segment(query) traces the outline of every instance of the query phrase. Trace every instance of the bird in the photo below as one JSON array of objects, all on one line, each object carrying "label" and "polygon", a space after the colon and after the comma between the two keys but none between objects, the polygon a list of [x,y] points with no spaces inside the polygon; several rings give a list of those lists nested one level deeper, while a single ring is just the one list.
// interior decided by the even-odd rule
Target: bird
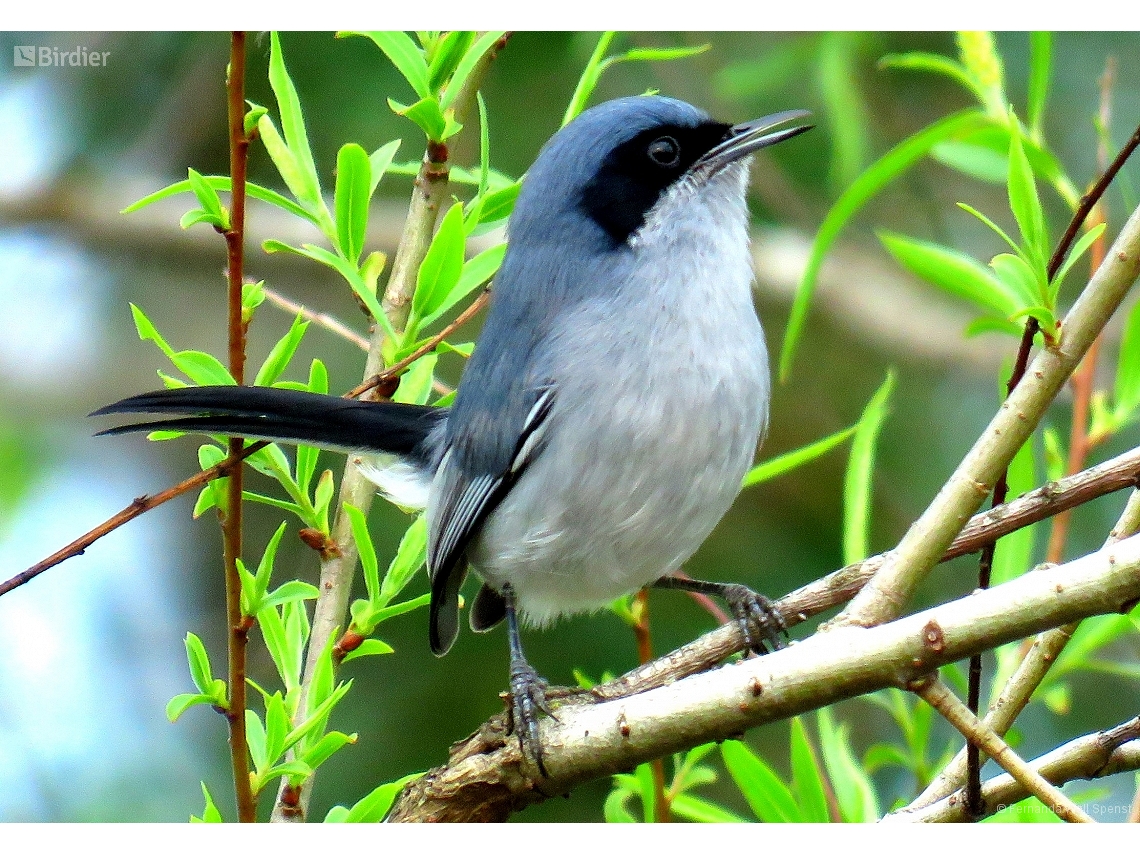
[{"label": "bird", "polygon": [[103,435],[163,429],[304,443],[361,455],[364,472],[386,496],[404,506],[426,506],[430,587],[429,644],[436,656],[447,653],[459,632],[460,589],[470,569],[483,582],[469,608],[469,626],[479,632],[507,622],[511,721],[522,748],[546,774],[539,732],[540,714],[551,715],[546,684],[523,655],[519,624],[542,627],[565,615],[593,611],[648,585],[724,596],[755,652],[782,646],[783,622],[768,600],[748,587],[675,575],[731,507],[767,427],[771,380],[764,334],[753,303],[747,188],[751,153],[809,131],[804,110],[789,110],[733,126],[697,107],[659,94],[612,99],[585,110],[550,138],[525,176],[508,224],[506,253],[491,286],[490,308],[450,408],[335,397],[268,387],[214,386],[167,389],[129,397],[92,413],[179,416],[109,428]]}]

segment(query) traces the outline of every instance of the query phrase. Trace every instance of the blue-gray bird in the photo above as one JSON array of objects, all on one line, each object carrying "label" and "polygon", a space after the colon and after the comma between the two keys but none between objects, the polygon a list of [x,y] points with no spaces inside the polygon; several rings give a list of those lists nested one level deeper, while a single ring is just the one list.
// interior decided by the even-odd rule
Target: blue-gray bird
[{"label": "blue-gray bird", "polygon": [[491,307],[451,409],[332,397],[270,388],[206,387],[157,391],[125,399],[95,413],[155,413],[187,417],[116,427],[104,433],[168,429],[298,442],[369,455],[364,472],[400,505],[426,505],[431,593],[429,636],[432,651],[445,654],[458,633],[459,591],[470,567],[484,582],[470,608],[470,625],[481,632],[507,618],[511,653],[510,683],[514,729],[542,771],[537,711],[547,711],[543,682],[523,658],[516,616],[541,626],[562,615],[594,610],[647,584],[724,595],[754,649],[780,645],[781,621],[764,598],[743,586],[708,583],[672,575],[693,554],[732,504],[766,427],[770,384],[765,339],[753,305],[746,190],[749,154],[809,129],[794,123],[808,114],[793,110],[732,127],[681,101],[655,95],[616,99],[585,111],[548,142],[527,174],[508,226],[509,245],[493,286]]}]

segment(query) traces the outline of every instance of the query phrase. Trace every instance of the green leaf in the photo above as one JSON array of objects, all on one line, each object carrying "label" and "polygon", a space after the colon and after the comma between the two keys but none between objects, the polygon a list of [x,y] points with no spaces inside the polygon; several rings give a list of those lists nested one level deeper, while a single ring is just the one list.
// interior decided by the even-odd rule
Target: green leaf
[{"label": "green leaf", "polygon": [[844,187],[856,178],[868,159],[870,148],[869,130],[870,126],[869,112],[858,85],[857,63],[859,43],[866,38],[862,33],[834,31],[820,34],[818,58],[814,64],[819,88],[826,106],[832,153],[829,179],[835,187]]},{"label": "green leaf", "polygon": [[[997,542],[994,555],[991,580],[993,585],[1001,584],[1022,574],[1030,568],[1037,525],[1024,527],[1004,536]],[[1007,481],[1009,489],[1007,501],[1012,500],[1035,487],[1035,463],[1032,437],[1016,453],[1007,470]]]},{"label": "green leaf", "polygon": [[357,741],[357,734],[348,735],[338,731],[332,731],[323,735],[313,746],[308,749],[300,759],[312,770],[316,769],[326,760],[346,745],[353,744]]},{"label": "green leaf", "polygon": [[[277,192],[247,181],[246,186],[247,196],[266,202],[316,224],[317,220],[309,211]],[[188,180],[174,183],[133,203],[119,212],[123,214],[132,213],[160,200],[193,190]],[[227,176],[203,176],[203,180],[212,188],[217,191],[231,192],[231,179]]]},{"label": "green leaf", "polygon": [[990,219],[979,211],[965,203],[959,202],[957,206],[974,216],[1002,238],[1005,242],[1015,253],[1020,254],[1022,251],[1018,245],[1006,232]]},{"label": "green leaf", "polygon": [[417,286],[413,298],[412,317],[409,321],[408,329],[413,331],[421,320],[430,316],[440,308],[459,282],[464,263],[463,205],[457,202],[445,214],[424,258],[417,275]]},{"label": "green leaf", "polygon": [[216,190],[207,182],[201,174],[191,168],[188,172],[188,180],[191,188],[203,210],[214,223],[221,229],[229,229],[229,214],[223,209]]},{"label": "green leaf", "polygon": [[370,173],[369,197],[370,199],[383,176],[388,170],[396,153],[402,142],[399,138],[389,142],[369,155]]},{"label": "green leaf", "polygon": [[901,142],[872,164],[845,190],[826,215],[815,237],[807,265],[797,291],[781,351],[779,375],[783,381],[789,373],[824,257],[851,218],[872,198],[929,152],[934,145],[952,139],[958,138],[988,123],[990,119],[975,108],[954,114],[931,125]]},{"label": "green leaf", "polygon": [[320,593],[317,587],[309,583],[298,580],[293,580],[285,583],[271,593],[266,596],[263,602],[263,606],[277,606],[286,602],[310,599],[316,599]]},{"label": "green leaf", "polygon": [[426,404],[431,393],[435,367],[439,356],[435,353],[428,353],[416,360],[400,378],[400,384],[392,397],[392,401],[421,405]]},{"label": "green leaf", "polygon": [[763,822],[804,822],[804,816],[788,786],[782,782],[771,768],[745,745],[737,740],[726,740],[721,746],[721,755],[730,774],[757,818]]},{"label": "green leaf", "polygon": [[580,77],[563,118],[562,123],[563,127],[579,115],[584,109],[606,66],[604,62],[606,52],[616,33],[612,30],[602,33],[589,60]]},{"label": "green leaf", "polygon": [[836,726],[829,708],[823,708],[817,711],[817,721],[824,764],[845,822],[876,822],[880,816],[879,803],[871,779],[855,758],[848,739],[846,725]]},{"label": "green leaf", "polygon": [[823,823],[829,820],[823,773],[818,765],[803,722],[802,718],[796,717],[791,720],[790,748],[792,772],[792,789],[796,796],[796,801],[802,812],[804,821]]},{"label": "green leaf", "polygon": [[304,319],[302,314],[298,314],[294,320],[289,331],[274,346],[256,374],[254,385],[259,386],[268,386],[277,381],[292,359],[310,323]]},{"label": "green leaf", "polygon": [[1042,136],[1042,127],[1049,90],[1051,69],[1052,37],[1050,33],[1037,31],[1030,33],[1030,68],[1028,86],[1027,115],[1031,138],[1040,143]]},{"label": "green leaf", "polygon": [[[1011,131],[1009,156],[1010,164],[1008,183],[1009,201],[1025,245],[1034,261],[1040,260],[1042,268],[1048,252],[1048,241],[1043,212],[1031,166],[1026,157],[1020,133]],[[1011,127],[1016,126],[1016,117],[1010,115]]]},{"label": "green leaf", "polygon": [[441,111],[439,104],[434,98],[425,98],[411,105],[404,105],[389,97],[388,102],[389,108],[398,115],[407,117],[423,130],[429,140],[435,142],[441,142],[454,133],[458,128],[452,131],[447,119]]},{"label": "green leaf", "polygon": [[403,535],[398,549],[384,577],[376,604],[380,607],[386,606],[403,590],[426,561],[427,537],[427,528],[426,515],[421,514],[411,524]]},{"label": "green leaf", "polygon": [[267,749],[265,728],[258,714],[253,709],[246,709],[245,713],[247,746],[255,769],[260,774],[262,770],[267,769],[269,765],[266,749]]},{"label": "green leaf", "polygon": [[[282,176],[298,198],[315,213],[324,210],[319,181],[310,148],[298,95],[284,63],[278,32],[271,32],[269,79],[278,103],[284,138],[296,170],[296,188],[282,172]],[[264,139],[264,126],[271,123],[266,115],[257,123]]]},{"label": "green leaf", "polygon": [[212,673],[208,655],[199,637],[192,632],[188,632],[184,640],[191,677],[194,684],[203,694],[210,695],[213,682]]},{"label": "green leaf", "polygon": [[1005,282],[969,256],[956,250],[933,243],[883,231],[878,233],[879,239],[899,264],[915,275],[954,296],[967,300],[984,311],[992,312],[1006,319],[1021,307],[1017,293],[1008,287]]},{"label": "green leaf", "polygon": [[481,58],[505,35],[506,31],[487,31],[467,50],[453,72],[445,90],[440,100],[440,108],[446,111],[449,107],[453,106],[454,100],[462,89],[467,79]]},{"label": "green leaf", "polygon": [[673,814],[693,822],[710,823],[744,823],[746,819],[718,805],[687,793],[675,795],[670,804]]},{"label": "green leaf", "polygon": [[260,118],[268,113],[268,109],[247,99],[246,102],[250,109],[246,112],[243,118],[243,131],[247,137],[251,137],[256,129]]},{"label": "green leaf", "polygon": [[431,92],[438,92],[450,77],[477,35],[472,31],[450,31],[443,35],[436,46],[430,52],[430,62],[428,68],[428,85]]},{"label": "green leaf", "polygon": [[351,651],[342,658],[341,664],[366,656],[377,655],[386,655],[394,652],[393,648],[386,643],[378,639],[368,638],[363,641],[357,648]]},{"label": "green leaf", "polygon": [[1085,233],[1077,242],[1070,251],[1066,259],[1051,282],[1051,294],[1054,298],[1069,271],[1086,252],[1105,230],[1107,224],[1102,222]]},{"label": "green leaf", "polygon": [[175,723],[182,714],[190,707],[201,704],[214,705],[216,699],[209,695],[198,693],[184,693],[174,696],[167,704],[165,710],[166,716],[171,723]]},{"label": "green leaf", "polygon": [[380,595],[381,587],[378,572],[378,564],[375,551],[367,525],[366,517],[361,510],[345,502],[343,506],[344,512],[348,515],[354,540],[356,544],[362,567],[369,600],[374,603],[378,602]]},{"label": "green leaf", "polygon": [[371,31],[367,32],[338,33],[338,36],[357,35],[368,37],[377,45],[421,98],[430,98],[433,93],[429,81],[429,69],[422,51],[407,34],[397,31]]},{"label": "green leaf", "polygon": [[606,823],[637,823],[636,819],[627,807],[626,802],[631,795],[628,790],[620,789],[614,789],[607,795],[603,807],[603,815]]},{"label": "green leaf", "polygon": [[1116,371],[1113,395],[1117,417],[1123,422],[1133,416],[1140,405],[1140,302],[1136,302],[1130,309],[1124,329]]},{"label": "green leaf", "polygon": [[201,817],[190,816],[190,823],[222,823],[223,819],[212,798],[204,782],[201,782],[201,787],[205,803],[204,811]]},{"label": "green leaf", "polygon": [[373,823],[382,821],[397,797],[407,784],[421,777],[423,773],[415,773],[379,786],[351,807],[338,821],[361,823]]},{"label": "green leaf", "polygon": [[429,313],[419,324],[420,329],[427,328],[444,316],[459,303],[494,276],[499,271],[508,244],[502,243],[484,250],[472,258],[463,263],[458,280],[434,310]]},{"label": "green leaf", "polygon": [[887,403],[895,384],[895,371],[890,369],[883,383],[868,402],[857,424],[852,444],[844,485],[844,511],[843,544],[844,563],[849,564],[861,561],[869,555],[870,512],[875,448],[880,430],[888,412]]},{"label": "green leaf", "polygon": [[1016,297],[1019,311],[1009,314],[1010,320],[1028,308],[1038,305],[1042,296],[1038,287],[1039,283],[1034,271],[1021,256],[1008,253],[1003,253],[994,257],[989,264],[1002,283],[1006,292]]},{"label": "green leaf", "polygon": [[275,764],[285,751],[285,740],[290,728],[289,716],[286,710],[283,697],[280,692],[275,692],[266,699],[266,746],[265,751],[268,764]]},{"label": "green leaf", "polygon": [[338,151],[335,191],[335,207],[338,244],[342,255],[354,265],[358,263],[366,237],[372,183],[370,159],[362,147],[354,143],[347,143]]},{"label": "green leaf", "polygon": [[181,216],[179,223],[181,229],[188,229],[195,225],[202,224],[207,224],[219,230],[224,230],[224,224],[214,216],[201,209],[194,209]]},{"label": "green leaf", "polygon": [[427,606],[430,601],[430,594],[424,594],[411,600],[405,601],[384,607],[375,611],[373,615],[373,624],[377,625],[382,622],[396,616]]},{"label": "green leaf", "polygon": [[521,187],[521,182],[516,182],[504,187],[490,192],[481,198],[481,205],[478,219],[479,225],[491,224],[507,218],[512,212]]},{"label": "green leaf", "polygon": [[854,434],[857,426],[852,426],[800,448],[777,456],[756,465],[745,475],[742,484],[743,488],[767,481],[801,466],[821,456],[841,444]]},{"label": "green leaf", "polygon": [[925,52],[910,52],[901,54],[887,54],[878,61],[879,68],[889,68],[926,71],[942,75],[956,81],[981,100],[983,95],[978,91],[975,81],[961,64],[943,55]]},{"label": "green leaf", "polygon": [[998,152],[989,147],[967,141],[949,140],[932,147],[931,156],[937,161],[966,175],[991,183],[1005,185],[1008,174],[1008,155],[1004,152]]},{"label": "green leaf", "polygon": [[993,34],[989,32],[979,31],[958,31],[957,36],[960,60],[974,83],[974,87],[980,100],[990,114],[996,118],[1005,114],[1008,99],[1005,94],[1004,73],[1000,56],[997,52]]}]

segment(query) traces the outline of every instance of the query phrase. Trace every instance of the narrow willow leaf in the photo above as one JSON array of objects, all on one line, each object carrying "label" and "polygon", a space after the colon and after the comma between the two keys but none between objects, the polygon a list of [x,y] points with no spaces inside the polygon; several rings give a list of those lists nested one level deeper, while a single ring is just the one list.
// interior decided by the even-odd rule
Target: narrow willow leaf
[{"label": "narrow willow leaf", "polygon": [[353,744],[357,741],[357,734],[347,734],[337,731],[332,731],[323,735],[319,741],[306,751],[300,760],[313,771],[326,760],[346,745]]},{"label": "narrow willow leaf", "polygon": [[607,31],[601,34],[593,52],[586,65],[580,77],[562,120],[563,127],[579,115],[584,110],[605,67],[605,54],[617,32]]},{"label": "narrow willow leaf", "polygon": [[833,31],[820,34],[818,58],[815,65],[818,84],[825,103],[832,151],[829,178],[833,187],[843,188],[855,179],[866,164],[870,149],[870,122],[867,107],[857,83],[856,59],[860,40],[865,38],[861,33]]},{"label": "narrow willow leaf", "polygon": [[754,754],[747,746],[736,740],[726,740],[721,746],[722,757],[730,774],[757,818],[763,822],[803,822],[805,818],[790,789],[763,760]]},{"label": "narrow willow leaf", "polygon": [[[1003,252],[992,259],[990,265],[1007,292],[1016,296],[1018,312],[1023,312],[1040,303],[1041,295],[1038,288],[1038,281],[1034,271],[1022,257]],[[1011,319],[1017,316],[1017,311],[1008,315]]]},{"label": "narrow willow leaf", "polygon": [[1052,37],[1050,33],[1037,31],[1030,33],[1030,66],[1027,105],[1027,116],[1031,138],[1040,143],[1042,136],[1042,127],[1049,89],[1052,53]]},{"label": "narrow willow leaf", "polygon": [[[1009,157],[1010,167],[1008,182],[1009,201],[1025,245],[1034,261],[1040,260],[1042,269],[1048,253],[1048,241],[1043,212],[1032,170],[1024,151],[1021,134],[1011,132]],[[1011,113],[1011,124],[1017,121]]]},{"label": "narrow willow leaf", "polygon": [[342,664],[365,656],[390,654],[394,652],[393,648],[386,643],[378,639],[368,638],[363,641],[358,647],[347,654],[341,659]]},{"label": "narrow willow leaf", "polygon": [[277,381],[292,359],[310,323],[299,313],[294,320],[289,330],[274,346],[257,372],[254,382],[255,386],[269,386]]},{"label": "narrow willow leaf", "polygon": [[431,97],[433,93],[429,83],[429,70],[422,51],[406,33],[397,31],[370,31],[368,32],[338,33],[338,36],[351,35],[360,35],[371,39],[382,51],[421,98]]},{"label": "narrow willow leaf", "polygon": [[1004,185],[1008,174],[1008,157],[1006,153],[995,151],[991,148],[966,141],[948,141],[935,146],[931,151],[931,156],[941,163],[971,177],[994,184]]},{"label": "narrow willow leaf", "polygon": [[476,33],[472,31],[450,31],[443,35],[439,41],[429,53],[431,58],[428,68],[428,87],[430,92],[438,92],[450,77],[467,50],[475,39]]},{"label": "narrow willow leaf", "polygon": [[369,155],[370,175],[369,197],[370,199],[383,176],[388,170],[396,153],[402,142],[399,138],[389,142]]},{"label": "narrow willow leaf", "polygon": [[462,203],[456,202],[444,215],[417,274],[417,286],[413,297],[412,316],[416,323],[409,321],[409,330],[413,329],[420,321],[436,312],[458,283],[463,269],[464,246],[463,211]]},{"label": "narrow willow leaf", "polygon": [[299,171],[301,193],[297,194],[299,199],[308,203],[314,211],[324,208],[319,182],[310,148],[299,99],[294,85],[285,66],[278,33],[272,31],[269,68],[269,79],[278,103],[285,141]]},{"label": "narrow willow leaf", "polygon": [[989,113],[996,118],[1004,114],[1009,100],[1005,93],[1004,72],[1000,55],[997,51],[993,33],[981,31],[975,32],[959,31],[957,35],[960,61],[969,75],[974,81],[981,100]]},{"label": "narrow willow leaf", "polygon": [[[250,182],[246,182],[246,192],[248,196],[273,205],[316,224],[316,218],[304,208],[277,192]],[[191,191],[189,180],[174,183],[133,203],[119,212],[123,214],[132,213],[160,200]],[[203,180],[216,191],[231,192],[231,181],[228,176],[203,176]]]},{"label": "narrow willow leaf", "polygon": [[319,596],[319,590],[311,584],[298,580],[292,580],[285,583],[264,598],[262,606],[277,606],[292,601],[315,599]]},{"label": "narrow willow leaf", "polygon": [[1054,299],[1068,273],[1106,229],[1106,223],[1102,222],[1085,233],[1071,249],[1066,259],[1051,282],[1051,294]]},{"label": "narrow willow leaf", "polygon": [[888,232],[879,232],[878,237],[889,252],[901,265],[915,275],[954,296],[967,300],[983,311],[992,312],[1006,319],[1022,306],[1016,291],[1007,286],[1005,282],[971,257],[954,249]]},{"label": "narrow willow leaf", "polygon": [[396,555],[390,564],[381,586],[377,603],[378,607],[384,607],[399,594],[424,564],[426,559],[427,533],[426,515],[421,514],[408,528],[402,538]]},{"label": "narrow willow leaf", "polygon": [[214,223],[224,230],[229,229],[229,218],[221,203],[216,190],[209,184],[201,174],[192,169],[188,169],[188,179],[190,186],[203,210]]},{"label": "narrow willow leaf", "polygon": [[175,723],[188,708],[197,705],[213,705],[214,701],[213,697],[198,693],[185,693],[174,696],[167,704],[165,710],[166,716],[171,723]]},{"label": "narrow willow leaf", "polygon": [[779,375],[782,381],[787,377],[798,345],[824,257],[851,218],[873,197],[928,153],[934,145],[947,140],[958,138],[988,123],[990,119],[978,110],[971,109],[944,118],[901,142],[872,164],[847,188],[827,213],[815,237],[809,259],[797,290],[781,351]]},{"label": "narrow willow leaf", "polygon": [[372,184],[370,159],[362,147],[354,143],[347,143],[338,151],[335,191],[335,216],[339,245],[342,255],[355,266],[358,262],[364,245],[367,228]]},{"label": "narrow willow leaf", "polygon": [[392,398],[395,402],[421,405],[426,404],[431,393],[435,367],[439,356],[435,353],[428,353],[416,360],[400,378],[400,384]]},{"label": "narrow willow leaf", "polygon": [[868,774],[855,757],[850,745],[846,725],[836,725],[830,709],[823,708],[817,711],[817,720],[824,763],[843,817],[845,822],[876,822],[880,816],[880,808],[874,786]]},{"label": "narrow willow leaf", "polygon": [[440,99],[440,108],[445,111],[454,105],[454,100],[463,89],[468,78],[481,58],[505,35],[505,31],[487,31],[468,49],[456,67],[447,86]]},{"label": "narrow willow leaf", "polygon": [[199,637],[192,632],[188,632],[184,640],[190,672],[194,684],[203,694],[210,695],[213,681],[209,658]]},{"label": "narrow willow leaf", "polygon": [[395,799],[408,783],[421,777],[423,773],[414,773],[392,782],[381,785],[363,798],[350,808],[343,821],[358,823],[374,823],[382,821],[392,805]]},{"label": "narrow willow leaf", "polygon": [[359,553],[368,595],[371,602],[378,602],[381,590],[376,553],[372,543],[365,516],[361,510],[345,502],[343,506],[345,512],[349,517],[352,533]]},{"label": "narrow willow leaf", "polygon": [[792,772],[792,789],[796,796],[805,821],[820,823],[828,822],[829,818],[823,773],[816,760],[802,718],[796,717],[791,720],[790,748]]},{"label": "narrow willow leaf", "polygon": [[215,804],[204,782],[201,782],[201,787],[205,803],[205,807],[201,817],[191,817],[191,822],[212,823],[219,823],[223,822],[222,816]]},{"label": "narrow willow leaf", "polygon": [[883,383],[868,402],[857,424],[852,444],[844,485],[844,511],[843,544],[844,563],[849,564],[861,561],[869,555],[870,514],[874,463],[877,440],[883,423],[888,413],[887,405],[896,380],[895,373],[892,368]]},{"label": "narrow willow leaf", "polygon": [[388,104],[395,114],[407,117],[422,129],[429,141],[442,142],[448,135],[448,123],[437,102],[434,98],[427,97],[420,100],[411,105],[404,105],[389,97]]},{"label": "narrow willow leaf", "polygon": [[1113,395],[1116,413],[1119,420],[1124,421],[1132,417],[1140,405],[1140,302],[1136,302],[1130,309],[1124,329],[1116,371]]},{"label": "narrow willow leaf", "polygon": [[505,255],[507,244],[503,243],[484,250],[477,255],[463,263],[459,279],[434,310],[429,313],[419,324],[420,329],[429,327],[444,316],[479,287],[483,285],[497,273]]},{"label": "narrow willow leaf", "polygon": [[786,473],[819,457],[841,444],[854,434],[857,426],[852,426],[810,444],[762,462],[752,468],[743,479],[742,488],[764,482]]},{"label": "narrow willow leaf", "polygon": [[909,52],[901,54],[887,54],[878,61],[879,68],[889,68],[927,71],[945,76],[959,83],[981,101],[983,95],[978,89],[975,81],[961,64],[950,58],[939,54],[924,52]]}]

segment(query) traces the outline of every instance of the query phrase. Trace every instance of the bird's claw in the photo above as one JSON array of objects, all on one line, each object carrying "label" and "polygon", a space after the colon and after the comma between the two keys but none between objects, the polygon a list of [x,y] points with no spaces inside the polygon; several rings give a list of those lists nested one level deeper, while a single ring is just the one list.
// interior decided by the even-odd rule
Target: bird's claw
[{"label": "bird's claw", "polygon": [[780,612],[768,598],[743,585],[733,584],[725,586],[723,595],[740,628],[747,648],[760,655],[786,647],[787,626]]},{"label": "bird's claw", "polygon": [[549,777],[545,767],[538,725],[539,712],[556,719],[547,702],[547,684],[530,665],[524,662],[513,663],[510,671],[511,725],[519,741],[520,748],[524,756],[530,756],[543,777]]}]

